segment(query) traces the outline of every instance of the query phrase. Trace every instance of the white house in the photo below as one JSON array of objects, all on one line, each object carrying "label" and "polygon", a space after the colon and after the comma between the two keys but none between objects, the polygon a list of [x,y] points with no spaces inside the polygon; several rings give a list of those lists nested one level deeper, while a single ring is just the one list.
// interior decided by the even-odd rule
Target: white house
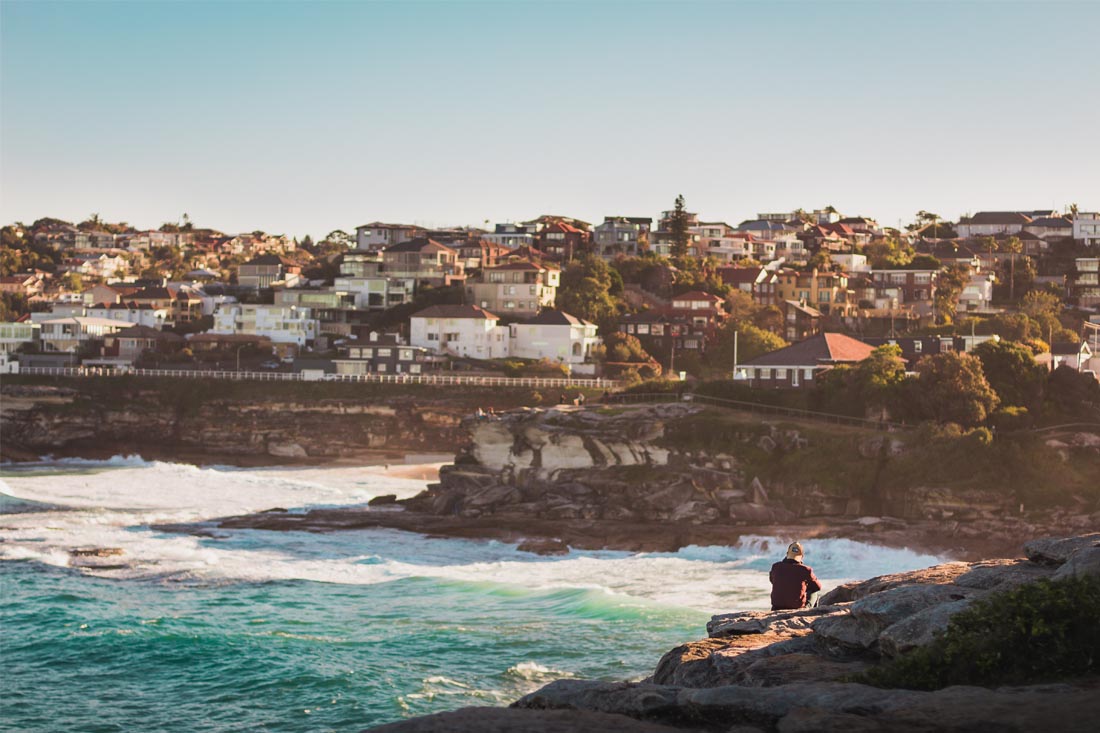
[{"label": "white house", "polygon": [[992,236],[1000,234],[1017,234],[1032,221],[1031,217],[1021,212],[979,212],[972,216],[960,218],[956,229],[959,237],[964,239],[973,237]]},{"label": "white house", "polygon": [[958,297],[957,309],[958,313],[969,313],[979,311],[989,311],[993,296],[993,287],[996,275],[992,272],[973,271],[970,275],[968,280],[962,289]]},{"label": "white house", "polygon": [[600,343],[595,324],[559,311],[548,310],[524,322],[510,325],[510,356],[525,359],[546,359],[572,365],[580,365],[590,358],[592,349]]},{"label": "white house", "polygon": [[100,303],[84,309],[87,316],[113,320],[162,330],[166,322],[171,321],[171,314],[169,309],[145,304],[140,305],[120,303]]},{"label": "white house", "polygon": [[44,351],[65,352],[75,352],[87,342],[101,339],[106,336],[132,326],[132,324],[109,319],[77,316],[47,320],[41,323],[40,339]]},{"label": "white house", "polygon": [[509,356],[509,329],[498,325],[499,317],[478,306],[470,305],[436,305],[415,313],[410,319],[410,344],[415,347],[425,347],[435,352],[476,359],[502,358]]},{"label": "white house", "polygon": [[866,255],[853,253],[834,253],[829,255],[831,261],[839,266],[843,271],[851,273],[869,273],[871,269]]},{"label": "white house", "polygon": [[319,321],[313,317],[311,309],[295,306],[287,306],[260,304],[227,303],[218,306],[214,313],[214,326],[209,332],[215,334],[242,334],[262,336],[277,344],[295,344],[300,347],[314,340],[319,335]]},{"label": "white house", "polygon": [[1094,212],[1086,213],[1080,212],[1073,218],[1072,229],[1072,237],[1076,240],[1082,241],[1085,246],[1089,246],[1100,245],[1100,213]]}]

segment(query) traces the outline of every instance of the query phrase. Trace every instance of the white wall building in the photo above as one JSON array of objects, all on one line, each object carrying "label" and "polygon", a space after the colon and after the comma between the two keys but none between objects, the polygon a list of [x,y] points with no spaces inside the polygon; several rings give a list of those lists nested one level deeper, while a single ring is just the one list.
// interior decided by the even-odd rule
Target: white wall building
[{"label": "white wall building", "polygon": [[1075,240],[1080,240],[1087,246],[1093,246],[1100,245],[1100,213],[1096,212],[1084,213],[1080,212],[1073,218],[1072,235]]},{"label": "white wall building", "polygon": [[48,320],[41,323],[41,342],[44,351],[61,352],[75,352],[87,342],[101,339],[105,336],[133,326],[132,324],[108,319],[78,316]]},{"label": "white wall building", "polygon": [[423,347],[438,353],[477,359],[503,358],[509,356],[509,329],[498,325],[499,317],[477,306],[469,305],[436,305],[418,312],[410,318],[410,344],[415,347]]},{"label": "white wall building", "polygon": [[273,343],[294,344],[301,347],[314,340],[319,335],[319,321],[313,317],[311,309],[294,306],[286,306],[259,304],[221,304],[214,313],[214,326],[209,332],[216,334],[244,334],[268,337]]},{"label": "white wall building", "polygon": [[595,324],[559,311],[547,311],[525,322],[509,325],[510,356],[517,358],[539,360],[543,359],[573,365],[582,364],[591,357],[592,349],[600,343]]}]

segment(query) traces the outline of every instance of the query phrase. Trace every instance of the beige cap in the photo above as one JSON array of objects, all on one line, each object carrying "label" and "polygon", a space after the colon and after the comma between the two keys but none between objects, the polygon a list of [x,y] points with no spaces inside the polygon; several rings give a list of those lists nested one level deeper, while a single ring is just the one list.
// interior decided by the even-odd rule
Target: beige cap
[{"label": "beige cap", "polygon": [[786,557],[789,559],[797,559],[803,557],[803,549],[801,543],[796,541],[790,544],[787,550]]}]

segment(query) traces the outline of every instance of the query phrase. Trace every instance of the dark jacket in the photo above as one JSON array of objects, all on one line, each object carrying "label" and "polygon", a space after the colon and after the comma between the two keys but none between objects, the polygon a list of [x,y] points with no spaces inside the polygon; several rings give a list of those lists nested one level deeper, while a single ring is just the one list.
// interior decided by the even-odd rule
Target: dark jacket
[{"label": "dark jacket", "polygon": [[773,565],[769,575],[772,585],[771,599],[772,610],[799,609],[805,607],[810,594],[820,591],[822,587],[813,572],[812,568],[792,559],[786,559]]}]

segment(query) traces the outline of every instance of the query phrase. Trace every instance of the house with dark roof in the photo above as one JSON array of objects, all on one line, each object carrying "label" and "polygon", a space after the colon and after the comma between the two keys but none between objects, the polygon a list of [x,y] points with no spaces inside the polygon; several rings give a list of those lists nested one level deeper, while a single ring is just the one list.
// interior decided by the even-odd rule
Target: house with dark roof
[{"label": "house with dark roof", "polygon": [[340,357],[334,360],[335,374],[353,376],[373,373],[384,374],[419,374],[438,368],[444,361],[432,351],[426,348],[414,346],[403,341],[398,334],[371,332],[362,340],[352,340],[345,343],[340,349]]},{"label": "house with dark roof", "polygon": [[1073,223],[1069,216],[1058,216],[1056,217],[1041,217],[1033,219],[1022,229],[1025,231],[1046,239],[1073,238]]},{"label": "house with dark roof", "polygon": [[1078,371],[1083,371],[1094,353],[1087,340],[1064,342],[1054,342],[1051,346],[1050,369],[1054,370],[1063,365]]},{"label": "house with dark roof", "polygon": [[673,316],[659,311],[650,310],[628,315],[620,319],[618,328],[620,332],[636,337],[646,351],[665,367],[674,368],[677,354],[690,353],[701,354],[705,352],[714,335],[714,329],[706,325],[697,325],[689,318]]},{"label": "house with dark roof", "polygon": [[410,345],[426,348],[436,353],[475,359],[486,359],[503,358],[509,356],[509,332],[507,327],[499,325],[500,317],[476,305],[436,305],[417,312],[410,317]]},{"label": "house with dark roof", "polygon": [[608,216],[603,222],[593,228],[593,241],[596,255],[606,259],[612,259],[618,255],[635,256],[648,249],[652,218],[642,217]]},{"label": "house with dark roof", "polygon": [[752,267],[748,268],[736,267],[721,267],[716,271],[724,283],[749,294],[756,303],[763,305],[774,305],[776,301],[776,291],[777,277],[775,273],[762,267]]},{"label": "house with dark roof", "polygon": [[580,365],[591,361],[592,351],[600,342],[595,324],[558,310],[545,310],[533,318],[509,326],[510,346],[510,357],[539,360],[545,359],[570,365],[580,373]]},{"label": "house with dark roof", "polygon": [[172,332],[163,331],[143,325],[135,325],[121,331],[105,336],[101,356],[114,359],[121,363],[132,364],[138,360],[147,352],[166,354],[182,349],[186,339]]},{"label": "house with dark roof", "polygon": [[866,343],[840,333],[820,333],[808,339],[758,357],[737,366],[737,379],[747,381],[751,386],[761,388],[809,388],[822,373],[838,365],[850,365],[859,363],[871,354],[873,347]]},{"label": "house with dark roof", "polygon": [[960,218],[956,230],[959,237],[964,239],[1002,234],[1017,234],[1028,224],[1032,221],[1032,217],[1022,212],[1012,211],[1003,211],[999,212],[979,212],[975,215]]}]

